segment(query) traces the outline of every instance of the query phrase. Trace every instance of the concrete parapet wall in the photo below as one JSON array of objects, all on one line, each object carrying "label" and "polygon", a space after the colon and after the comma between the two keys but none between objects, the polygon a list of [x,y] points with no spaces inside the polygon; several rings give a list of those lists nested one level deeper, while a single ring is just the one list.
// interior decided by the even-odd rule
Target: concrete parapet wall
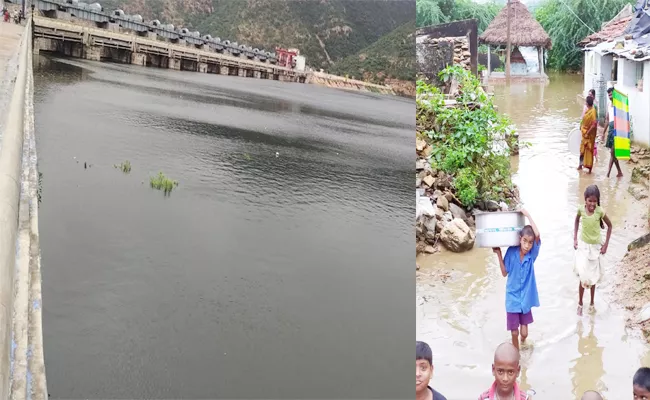
[{"label": "concrete parapet wall", "polygon": [[0,332],[0,395],[2,399],[8,399],[10,395],[12,368],[14,288],[15,269],[17,256],[16,243],[18,232],[18,225],[22,158],[24,134],[23,125],[25,91],[27,75],[27,49],[31,42],[29,33],[24,33],[22,40],[18,59],[19,65],[13,92],[6,115],[7,117],[0,150],[0,277]]},{"label": "concrete parapet wall", "polygon": [[31,41],[31,18],[25,28],[17,57],[18,69],[8,110],[5,114],[7,119],[2,135],[0,154],[0,277],[0,330],[0,397],[15,400],[30,399],[47,400],[47,395],[42,343],[40,252],[38,237],[38,177],[33,117],[33,81]]},{"label": "concrete parapet wall", "polygon": [[310,72],[307,78],[307,83],[315,84],[325,86],[346,89],[353,90],[368,91],[387,94],[394,94],[393,90],[390,87],[352,79],[320,72]]}]

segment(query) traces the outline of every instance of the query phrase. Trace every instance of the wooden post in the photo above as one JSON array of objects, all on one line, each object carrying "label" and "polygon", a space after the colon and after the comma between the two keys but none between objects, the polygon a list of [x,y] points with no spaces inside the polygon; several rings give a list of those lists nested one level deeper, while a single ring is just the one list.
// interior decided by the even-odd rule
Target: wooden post
[{"label": "wooden post", "polygon": [[506,75],[506,79],[510,79],[511,67],[511,24],[510,9],[511,1],[509,0],[507,2],[507,31],[506,64],[506,70],[505,68]]},{"label": "wooden post", "polygon": [[487,47],[488,50],[487,55],[487,77],[489,77],[491,72],[491,48],[489,44]]}]

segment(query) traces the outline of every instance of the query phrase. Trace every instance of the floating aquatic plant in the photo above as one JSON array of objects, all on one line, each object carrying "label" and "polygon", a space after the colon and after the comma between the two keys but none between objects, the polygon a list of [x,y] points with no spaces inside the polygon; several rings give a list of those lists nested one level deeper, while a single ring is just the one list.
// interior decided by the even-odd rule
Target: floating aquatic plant
[{"label": "floating aquatic plant", "polygon": [[43,177],[43,173],[41,172],[39,172],[38,179],[38,183],[37,196],[39,206],[42,201],[42,189]]},{"label": "floating aquatic plant", "polygon": [[150,178],[150,183],[151,187],[155,189],[164,191],[166,195],[170,193],[173,189],[179,185],[177,181],[172,180],[167,177],[161,172],[156,176]]},{"label": "floating aquatic plant", "polygon": [[118,165],[119,164],[114,165],[115,168],[120,169],[123,173],[127,174],[131,172],[131,164],[128,160],[124,162]]}]

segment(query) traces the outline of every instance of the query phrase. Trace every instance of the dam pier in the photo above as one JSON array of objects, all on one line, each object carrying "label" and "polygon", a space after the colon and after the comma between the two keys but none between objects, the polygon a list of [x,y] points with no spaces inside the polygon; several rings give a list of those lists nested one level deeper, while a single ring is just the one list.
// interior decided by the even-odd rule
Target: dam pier
[{"label": "dam pier", "polygon": [[307,73],[271,64],[245,58],[240,58],[200,48],[195,45],[189,46],[179,43],[164,42],[146,37],[79,25],[61,20],[38,16],[33,16],[33,49],[35,54],[44,53],[53,53],[71,57],[97,61],[108,61],[169,69],[264,79],[270,79],[289,82],[306,83]]}]

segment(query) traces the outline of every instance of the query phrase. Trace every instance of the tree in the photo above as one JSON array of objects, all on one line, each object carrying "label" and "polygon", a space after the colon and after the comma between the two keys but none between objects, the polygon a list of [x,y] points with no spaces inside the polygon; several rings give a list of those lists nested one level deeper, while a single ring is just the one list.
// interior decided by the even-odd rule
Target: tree
[{"label": "tree", "polygon": [[562,71],[573,70],[580,70],[582,65],[582,53],[576,44],[589,35],[600,30],[603,23],[608,21],[618,14],[623,7],[630,2],[626,0],[546,0],[535,10],[535,17],[552,39],[553,48],[549,53],[548,65],[550,69]]},{"label": "tree", "polygon": [[417,27],[420,27],[468,19],[478,19],[479,34],[483,32],[498,13],[502,7],[494,1],[483,3],[477,3],[471,0],[416,0],[416,21]]}]

